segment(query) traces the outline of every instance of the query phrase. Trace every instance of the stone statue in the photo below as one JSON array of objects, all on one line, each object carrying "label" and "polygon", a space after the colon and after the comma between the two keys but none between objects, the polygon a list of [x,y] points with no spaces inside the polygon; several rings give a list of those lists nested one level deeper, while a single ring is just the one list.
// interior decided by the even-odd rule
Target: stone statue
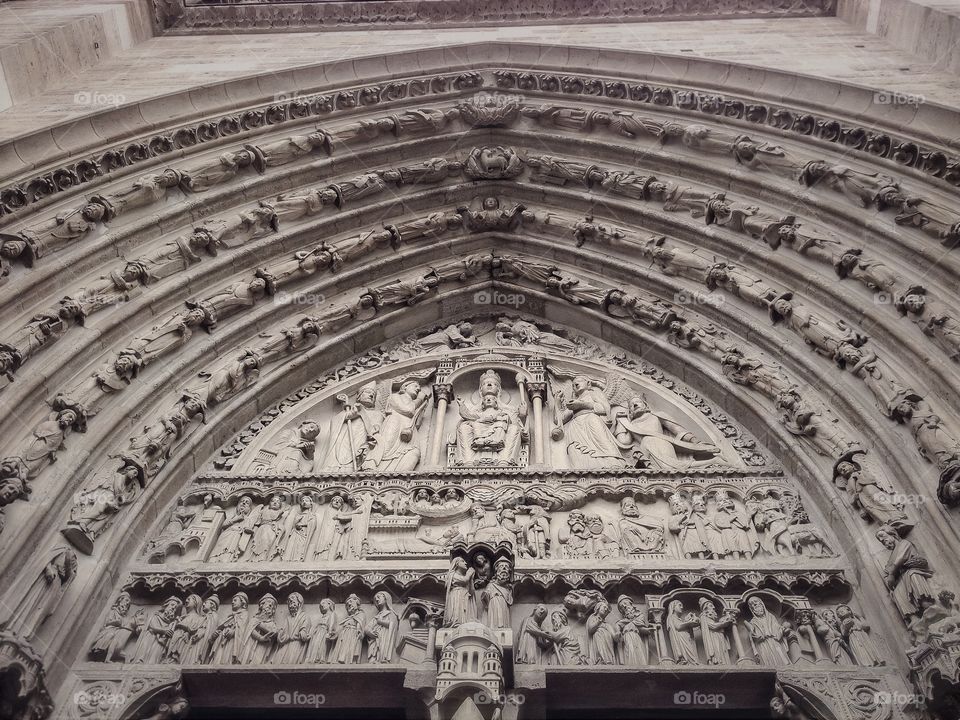
[{"label": "stone statue", "polygon": [[314,464],[314,471],[319,472],[355,472],[363,467],[365,458],[376,445],[385,417],[378,398],[381,394],[375,382],[370,382],[362,387],[358,392],[354,403],[350,403],[348,397],[343,394],[337,396],[337,400],[342,404],[343,410],[331,420],[328,436],[329,444],[322,461]]},{"label": "stone statue", "polygon": [[274,460],[275,469],[277,474],[302,474],[309,473],[313,466],[317,438],[320,433],[320,427],[315,421],[309,420],[300,424],[298,428],[289,431],[287,441]]},{"label": "stone statue", "polygon": [[456,324],[452,324],[418,339],[417,343],[423,350],[428,352],[440,349],[458,349],[474,347],[478,344],[478,338],[473,334],[474,330],[472,324],[468,322],[461,322]]},{"label": "stone statue", "polygon": [[749,521],[745,514],[737,509],[736,503],[725,490],[718,490],[715,494],[715,512],[708,522],[707,527],[708,534],[712,534],[711,546],[716,557],[748,558],[753,556],[755,548],[749,536]]},{"label": "stone statue", "polygon": [[563,610],[555,610],[550,614],[551,630],[537,629],[531,625],[527,625],[527,632],[543,639],[548,645],[545,654],[546,664],[562,666],[587,664],[587,659],[584,655],[580,641],[572,634],[567,615]]},{"label": "stone statue", "polygon": [[306,662],[325,663],[334,661],[333,653],[339,629],[339,620],[336,613],[335,604],[331,599],[325,598],[319,602],[320,615],[313,626],[313,633],[307,651]]},{"label": "stone statue", "polygon": [[519,110],[522,116],[535,120],[538,124],[549,127],[555,127],[568,130],[578,130],[589,131],[593,129],[595,125],[600,124],[604,121],[610,122],[603,113],[576,107],[549,105],[534,106],[526,105]]},{"label": "stone statue", "polygon": [[618,415],[615,426],[616,439],[619,445],[626,450],[634,448],[638,466],[662,470],[680,470],[712,464],[720,451],[715,445],[698,441],[693,434],[679,423],[653,412],[644,397],[639,395],[630,398],[627,413]]},{"label": "stone statue", "polygon": [[541,634],[543,630],[543,623],[548,615],[547,606],[538,603],[530,615],[523,620],[517,635],[516,652],[515,656],[517,664],[543,664],[544,659],[544,650],[548,647],[548,643]]},{"label": "stone statue", "polygon": [[183,172],[168,168],[159,173],[145,175],[139,178],[131,185],[124,189],[104,195],[94,195],[89,202],[104,207],[103,217],[104,221],[109,222],[126,212],[152,204],[161,200],[165,197],[168,189],[174,188],[181,184],[184,178]]},{"label": "stone statue", "polygon": [[895,304],[899,312],[910,319],[919,326],[924,334],[928,336],[955,362],[960,362],[960,321],[946,305],[928,299],[924,286],[914,285],[896,297]]},{"label": "stone statue", "polygon": [[523,163],[515,150],[501,146],[475,147],[470,153],[464,167],[464,174],[474,180],[483,180],[506,179],[515,178],[523,172]]},{"label": "stone statue", "polygon": [[930,582],[933,575],[927,560],[910,541],[901,538],[894,528],[883,525],[876,533],[877,539],[890,553],[882,571],[885,582],[890,591],[895,605],[905,618],[922,613],[926,603],[935,599],[936,594]]},{"label": "stone statue", "polygon": [[223,621],[218,625],[213,637],[211,655],[211,663],[220,665],[233,664],[240,664],[242,661],[249,622],[248,597],[245,592],[239,592],[231,598],[231,611]]},{"label": "stone statue", "polygon": [[202,621],[193,638],[193,643],[185,650],[181,660],[182,665],[201,664],[209,662],[214,649],[214,645],[217,637],[216,633],[220,624],[219,617],[220,600],[215,594],[204,599],[201,607]]},{"label": "stone statue", "polygon": [[503,390],[499,374],[491,369],[481,375],[478,392],[471,399],[456,398],[461,419],[456,430],[458,464],[469,464],[474,463],[478,456],[492,459],[495,464],[510,464],[516,462],[518,456],[527,415],[525,378],[518,374],[517,381],[520,392],[517,404],[510,404]]},{"label": "stone statue", "polygon": [[474,587],[475,568],[468,567],[466,560],[461,557],[453,558],[446,580],[446,598],[443,622],[443,627],[455,627],[467,622],[476,621],[478,617]]},{"label": "stone statue", "polygon": [[659,552],[663,550],[665,542],[662,519],[647,515],[641,514],[636,500],[629,496],[622,499],[620,503],[620,517],[618,523],[620,551],[625,555]]},{"label": "stone statue", "polygon": [[676,536],[679,555],[685,558],[704,558],[710,554],[710,541],[704,513],[696,511],[692,503],[687,501],[679,493],[673,493],[669,499],[671,515],[668,521],[668,529]]},{"label": "stone statue", "polygon": [[336,643],[329,660],[341,664],[359,664],[362,652],[366,626],[360,600],[355,594],[351,594],[345,601],[346,614],[339,622]]},{"label": "stone statue", "polygon": [[106,210],[102,204],[91,202],[80,208],[69,210],[45,221],[24,228],[16,235],[0,234],[0,253],[5,258],[20,258],[30,268],[36,260],[46,255],[54,253],[84,237],[106,218]]},{"label": "stone statue", "polygon": [[249,546],[250,553],[249,560],[256,562],[267,562],[279,555],[282,549],[286,534],[285,520],[286,512],[281,495],[272,495],[266,507],[261,508],[253,523],[252,541]]},{"label": "stone statue", "polygon": [[730,661],[730,641],[727,636],[727,632],[735,631],[736,616],[729,610],[720,615],[714,602],[706,597],[701,597],[699,601],[700,611],[699,622],[706,664],[711,665],[728,665]]},{"label": "stone statue", "polygon": [[464,169],[463,163],[456,161],[451,161],[442,157],[435,157],[414,165],[402,166],[382,172],[382,176],[386,180],[405,185],[428,184],[438,183],[460,174]]},{"label": "stone statue", "polygon": [[807,164],[795,154],[781,146],[762,141],[755,141],[745,136],[740,136],[735,142],[733,148],[733,155],[738,164],[743,165],[751,169],[764,171],[783,176],[795,181],[799,179],[801,172]]},{"label": "stone statue", "polygon": [[616,624],[618,636],[617,641],[620,664],[627,666],[649,666],[649,649],[647,637],[654,633],[654,628],[644,618],[632,599],[624,594],[617,599],[617,607],[620,614],[620,619]]},{"label": "stone statue", "polygon": [[869,625],[846,604],[837,606],[836,614],[843,637],[854,661],[859,665],[866,667],[882,666],[886,664],[884,657],[869,633],[870,629]]},{"label": "stone statue", "polygon": [[297,135],[256,146],[265,167],[271,167],[283,165],[305,156],[316,150],[321,149],[325,151],[327,155],[331,155],[331,137],[326,133],[318,130],[307,135]]},{"label": "stone statue", "polygon": [[304,493],[299,502],[299,511],[292,513],[288,525],[283,556],[284,561],[302,562],[305,560],[318,524],[318,520],[314,505],[314,499],[309,495]]},{"label": "stone statue", "polygon": [[831,418],[825,408],[815,405],[804,398],[795,385],[780,391],[776,396],[776,407],[780,412],[780,419],[785,428],[794,435],[810,438],[819,453],[832,458],[843,456],[856,448],[856,444],[843,433],[836,418]]},{"label": "stone statue", "polygon": [[378,440],[371,453],[365,467],[380,472],[407,472],[416,469],[420,462],[421,456],[419,429],[430,395],[423,388],[418,379],[411,377],[400,381],[398,387],[388,398]]},{"label": "stone statue", "polygon": [[[897,202],[899,212],[895,218],[896,224],[915,227],[925,234],[941,243],[944,247],[953,248],[960,244],[960,213],[923,198],[904,198],[901,202]],[[885,194],[881,194],[881,202]]]},{"label": "stone statue", "polygon": [[106,478],[79,493],[71,510],[69,523],[60,531],[72,544],[86,554],[92,554],[95,539],[105,531],[120,508],[129,504],[134,500],[146,481],[143,472],[136,463],[127,458],[123,458],[121,465],[110,477]]},{"label": "stone statue", "polygon": [[838,488],[846,491],[847,495],[863,516],[880,524],[892,526],[901,534],[906,534],[913,526],[913,522],[909,520],[889,483],[875,471],[854,460],[858,453],[850,453],[835,464],[833,479]]},{"label": "stone statue", "polygon": [[277,600],[271,593],[267,593],[259,600],[257,612],[250,621],[247,638],[244,643],[241,664],[260,665],[267,664],[271,659],[276,649],[280,628],[276,620]]},{"label": "stone statue", "polygon": [[241,169],[252,166],[261,174],[264,170],[264,165],[261,157],[255,148],[246,147],[242,149],[224,152],[215,159],[206,161],[198,165],[185,170],[181,188],[194,192],[203,192],[217,185],[222,184],[236,177]]},{"label": "stone statue", "polygon": [[141,633],[133,658],[133,663],[152,664],[159,664],[167,658],[167,649],[174,633],[175,626],[183,608],[183,602],[178,597],[171,597],[152,615]]},{"label": "stone statue", "polygon": [[684,615],[684,608],[681,600],[673,600],[669,604],[664,622],[665,624],[674,662],[679,665],[700,665],[696,642],[692,630],[700,625],[700,621],[695,613],[689,612]]},{"label": "stone statue", "polygon": [[541,330],[532,322],[521,320],[516,320],[504,317],[499,319],[495,327],[497,345],[511,347],[538,346],[548,349],[569,352],[573,351],[575,347],[574,343],[553,333]]},{"label": "stone statue", "polygon": [[827,647],[830,658],[835,664],[843,664],[845,656],[849,658],[848,649],[835,613],[831,609],[818,613],[811,613],[813,626],[817,634]]},{"label": "stone statue", "polygon": [[202,600],[198,594],[189,594],[184,602],[183,613],[174,621],[172,633],[167,644],[164,661],[183,665],[187,651],[196,641],[203,619],[200,613]]},{"label": "stone statue", "polygon": [[611,609],[609,604],[604,599],[596,604],[592,613],[587,619],[586,628],[589,644],[587,657],[590,664],[601,665],[614,665],[618,664],[616,652],[616,637],[612,628],[607,620]]},{"label": "stone statue", "polygon": [[806,165],[800,176],[800,182],[809,187],[822,183],[826,187],[843,194],[854,203],[864,208],[873,205],[884,190],[900,188],[895,180],[888,176],[877,173],[866,173],[840,165],[831,165],[825,162],[817,161]]},{"label": "stone statue", "polygon": [[397,643],[399,627],[399,617],[392,607],[392,602],[389,594],[384,591],[379,591],[374,596],[373,600],[376,612],[364,628],[364,634],[368,643],[368,663],[388,663],[392,662]]},{"label": "stone statue", "polygon": [[276,640],[278,647],[274,660],[275,664],[284,664],[299,665],[307,661],[307,649],[312,637],[311,621],[305,610],[303,596],[297,592],[293,592],[288,596],[287,603],[288,614],[285,624],[281,623],[277,633]]},{"label": "stone statue", "polygon": [[508,202],[499,197],[489,196],[474,199],[469,206],[461,206],[456,209],[461,216],[464,227],[471,232],[481,232],[498,231],[513,232],[525,222],[532,222],[537,218],[524,204],[515,202]]},{"label": "stone statue", "polygon": [[345,500],[342,495],[335,495],[331,498],[324,520],[314,558],[322,558],[330,560],[351,559],[361,557],[361,542],[358,538],[358,517],[363,514],[360,501],[354,496],[350,496]]},{"label": "stone statue", "polygon": [[789,636],[793,632],[787,623],[780,620],[770,613],[761,597],[754,596],[749,599],[747,604],[752,616],[747,623],[752,644],[759,664],[770,667],[779,667],[791,664],[788,648]]},{"label": "stone statue", "polygon": [[502,558],[494,563],[494,573],[493,577],[482,590],[479,597],[480,603],[484,610],[484,624],[491,629],[510,628],[510,608],[513,603],[512,574],[512,564],[508,559]]},{"label": "stone statue", "polygon": [[236,562],[245,554],[253,536],[256,518],[253,501],[250,496],[244,495],[239,500],[233,513],[224,520],[210,559],[214,561]]},{"label": "stone statue", "polygon": [[131,600],[129,593],[123,591],[115,601],[92,645],[88,654],[91,660],[107,662],[126,662],[124,650],[129,640],[139,634],[145,623],[145,618],[143,610],[139,610],[130,618]]},{"label": "stone statue", "polygon": [[608,425],[611,406],[599,382],[583,375],[579,375],[573,378],[569,396],[561,389],[554,393],[554,427],[550,436],[556,441],[565,439],[567,456],[574,469],[620,468],[625,466],[618,444]]}]

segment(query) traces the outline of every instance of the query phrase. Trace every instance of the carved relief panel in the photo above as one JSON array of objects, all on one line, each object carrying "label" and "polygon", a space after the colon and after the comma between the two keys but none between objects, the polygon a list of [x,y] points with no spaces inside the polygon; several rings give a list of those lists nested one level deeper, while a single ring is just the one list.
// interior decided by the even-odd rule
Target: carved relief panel
[{"label": "carved relief panel", "polygon": [[[555,359],[535,349],[558,352],[562,338],[546,343],[535,325],[518,321],[508,331],[503,321],[493,327],[490,350],[472,349],[476,331],[465,322],[437,333],[460,350],[428,360],[400,361],[395,372],[374,372],[353,382],[340,384],[285,411],[281,424],[275,420],[232,465],[233,470],[256,475],[324,475],[332,473],[404,473],[445,468],[456,470],[543,468],[600,471],[632,468],[671,473],[742,468],[753,456],[730,442],[742,432],[694,407],[669,389],[673,384],[593,362]],[[540,336],[533,352],[504,347],[516,336],[529,337],[533,331]],[[432,334],[418,341],[436,348]]]}]

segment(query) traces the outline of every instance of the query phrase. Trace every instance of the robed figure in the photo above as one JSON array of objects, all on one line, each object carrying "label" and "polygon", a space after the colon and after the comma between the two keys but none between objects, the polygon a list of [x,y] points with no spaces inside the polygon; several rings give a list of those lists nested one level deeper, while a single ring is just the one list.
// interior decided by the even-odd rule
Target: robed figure
[{"label": "robed figure", "polygon": [[384,418],[376,444],[369,456],[369,461],[364,464],[365,469],[373,469],[383,472],[387,471],[404,472],[415,470],[419,463],[421,452],[420,448],[419,429],[429,397],[416,379],[408,379],[402,383],[398,391],[392,393],[388,399]]},{"label": "robed figure", "polygon": [[461,557],[456,557],[452,562],[446,578],[446,599],[443,622],[443,627],[454,627],[477,619],[476,605],[473,590],[473,582],[475,574],[475,569],[468,566],[466,560]]},{"label": "robed figure", "polygon": [[399,623],[399,617],[392,607],[392,602],[388,593],[382,591],[375,593],[374,600],[376,613],[363,630],[368,642],[368,661],[372,663],[387,663],[392,662],[397,642]]},{"label": "robed figure", "polygon": [[636,396],[630,399],[627,413],[617,417],[615,432],[618,443],[623,449],[637,448],[638,464],[652,469],[665,470],[679,470],[712,464],[720,451],[715,445],[698,441],[693,434],[677,422],[653,412],[643,397]]},{"label": "robed figure", "polygon": [[784,625],[782,621],[769,612],[760,597],[753,596],[747,603],[753,617],[748,622],[751,640],[755,649],[757,658],[760,665],[775,667],[791,664],[788,652],[788,627]]},{"label": "robed figure", "polygon": [[361,388],[357,395],[355,403],[349,403],[346,395],[337,395],[344,408],[332,419],[327,437],[329,444],[323,456],[314,466],[315,472],[355,472],[361,468],[365,459],[376,444],[384,419],[384,414],[377,406],[377,383],[371,382]]},{"label": "robed figure", "polygon": [[355,594],[351,594],[345,601],[347,615],[341,619],[338,627],[336,644],[331,661],[343,664],[356,664],[360,662],[363,641],[365,636],[365,625],[360,600]]},{"label": "robed figure", "polygon": [[[572,382],[572,397],[566,400],[561,393],[555,399],[560,421],[554,429],[554,439],[566,438],[567,455],[572,467],[576,469],[594,469],[624,467],[625,463],[616,440],[607,423],[611,407],[603,391],[587,376],[575,376]],[[562,431],[558,431],[562,422]]]}]

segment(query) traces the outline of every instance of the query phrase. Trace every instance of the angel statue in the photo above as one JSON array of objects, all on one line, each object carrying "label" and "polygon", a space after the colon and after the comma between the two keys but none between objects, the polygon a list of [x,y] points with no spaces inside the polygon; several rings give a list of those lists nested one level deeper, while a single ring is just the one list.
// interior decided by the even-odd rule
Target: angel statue
[{"label": "angel statue", "polygon": [[405,472],[414,470],[418,466],[421,456],[419,430],[430,395],[420,383],[425,380],[433,373],[433,368],[424,373],[412,374],[404,377],[394,383],[397,388],[387,399],[383,421],[377,441],[364,464],[363,469],[374,469],[378,471],[394,471]]},{"label": "angel statue", "polygon": [[510,404],[508,395],[502,388],[500,375],[490,368],[481,376],[478,391],[469,399],[457,398],[461,419],[456,430],[457,454],[457,464],[473,464],[481,456],[482,461],[490,461],[497,465],[514,464],[517,460],[527,414],[525,379],[518,374],[516,380],[521,392],[516,405]]},{"label": "angel statue", "polygon": [[388,383],[381,383],[379,387],[374,381],[362,386],[358,392],[354,403],[350,403],[346,394],[337,394],[337,400],[343,405],[343,410],[332,419],[328,433],[329,445],[321,460],[314,467],[314,472],[354,472],[362,468],[364,460],[375,445],[384,419],[383,407],[386,401],[389,388]]},{"label": "angel statue", "polygon": [[553,333],[541,330],[534,323],[527,321],[502,317],[495,326],[496,334],[496,344],[500,346],[515,347],[538,345],[546,349],[567,352],[573,352],[576,347],[574,343]]},{"label": "angel statue", "polygon": [[635,395],[628,400],[626,412],[619,408],[614,428],[617,441],[624,450],[635,448],[634,455],[637,459],[637,466],[661,470],[681,470],[713,464],[720,450],[717,446],[696,440],[695,436],[680,424],[653,411],[642,395]]},{"label": "angel statue", "polygon": [[[583,375],[575,375],[568,387],[561,387],[554,392],[554,426],[551,432],[552,440],[559,441],[565,438],[567,455],[573,468],[578,469],[622,468],[626,465],[616,438],[611,430],[611,404],[607,393],[615,389],[617,383],[599,381]],[[560,379],[560,374],[551,370],[553,377]]]}]

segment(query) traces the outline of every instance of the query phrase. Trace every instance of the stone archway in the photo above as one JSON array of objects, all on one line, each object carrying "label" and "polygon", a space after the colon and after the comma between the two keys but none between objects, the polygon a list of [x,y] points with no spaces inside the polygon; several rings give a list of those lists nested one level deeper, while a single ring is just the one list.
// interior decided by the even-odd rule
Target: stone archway
[{"label": "stone archway", "polygon": [[[769,90],[731,80],[719,88],[697,79],[698,62],[660,76],[623,70],[644,56],[612,52],[576,75],[520,46],[476,45],[468,66],[426,53],[391,56],[384,63],[418,62],[422,70],[386,73],[377,63],[326,67],[323,90],[283,102],[251,101],[174,116],[157,132],[74,148],[3,190],[5,298],[11,319],[0,336],[4,400],[23,410],[11,421],[2,469],[8,545],[0,559],[11,574],[19,548],[40,547],[52,558],[26,564],[7,598],[8,629],[67,661],[53,671],[64,693],[77,692],[107,671],[119,684],[142,670],[99,647],[91,625],[132,623],[118,604],[122,592],[146,617],[115,650],[153,666],[169,659],[164,641],[148,648],[149,622],[167,623],[160,605],[184,617],[187,596],[247,599],[294,593],[311,605],[335,595],[338,623],[351,596],[369,621],[379,592],[442,605],[449,547],[481,531],[514,541],[510,584],[520,596],[500,651],[519,641],[523,611],[573,595],[575,628],[592,648],[587,622],[601,600],[575,605],[580,590],[642,605],[658,664],[676,656],[667,597],[691,612],[708,588],[720,597],[714,611],[738,617],[717,632],[767,669],[773,657],[754,647],[750,589],[766,589],[796,640],[776,638],[792,672],[807,663],[891,696],[906,694],[909,652],[949,653],[951,557],[927,574],[920,548],[955,544],[949,513],[960,471],[955,417],[960,329],[955,313],[959,217],[949,207],[959,161],[927,128],[953,117],[921,106],[907,132],[863,103],[866,91],[843,86],[831,110],[801,98],[773,99],[788,77],[769,73]],[[233,568],[254,552],[242,526],[279,494],[275,535],[254,560],[288,567]],[[498,375],[498,389],[463,399],[455,363],[497,372],[516,365],[525,382]],[[865,624],[898,651],[898,665],[874,669]],[[315,454],[333,436],[353,468],[330,469]],[[413,648],[425,644],[432,619],[418,615],[402,637]],[[396,548],[371,558],[370,517]],[[442,507],[409,511],[417,483]],[[708,653],[701,628],[685,651],[703,661]],[[734,524],[709,536],[697,525],[718,516]],[[823,614],[840,605],[853,606],[833,631]],[[896,717],[902,708],[873,704],[856,711]],[[323,532],[350,532],[315,555]],[[421,525],[449,531],[448,543],[418,533]],[[747,558],[771,557],[758,570],[736,565]],[[228,527],[240,527],[235,548],[221,538]],[[398,566],[398,560],[425,559],[427,570]],[[272,654],[245,657],[243,664],[264,665]],[[368,406],[356,397],[372,383]]]}]

